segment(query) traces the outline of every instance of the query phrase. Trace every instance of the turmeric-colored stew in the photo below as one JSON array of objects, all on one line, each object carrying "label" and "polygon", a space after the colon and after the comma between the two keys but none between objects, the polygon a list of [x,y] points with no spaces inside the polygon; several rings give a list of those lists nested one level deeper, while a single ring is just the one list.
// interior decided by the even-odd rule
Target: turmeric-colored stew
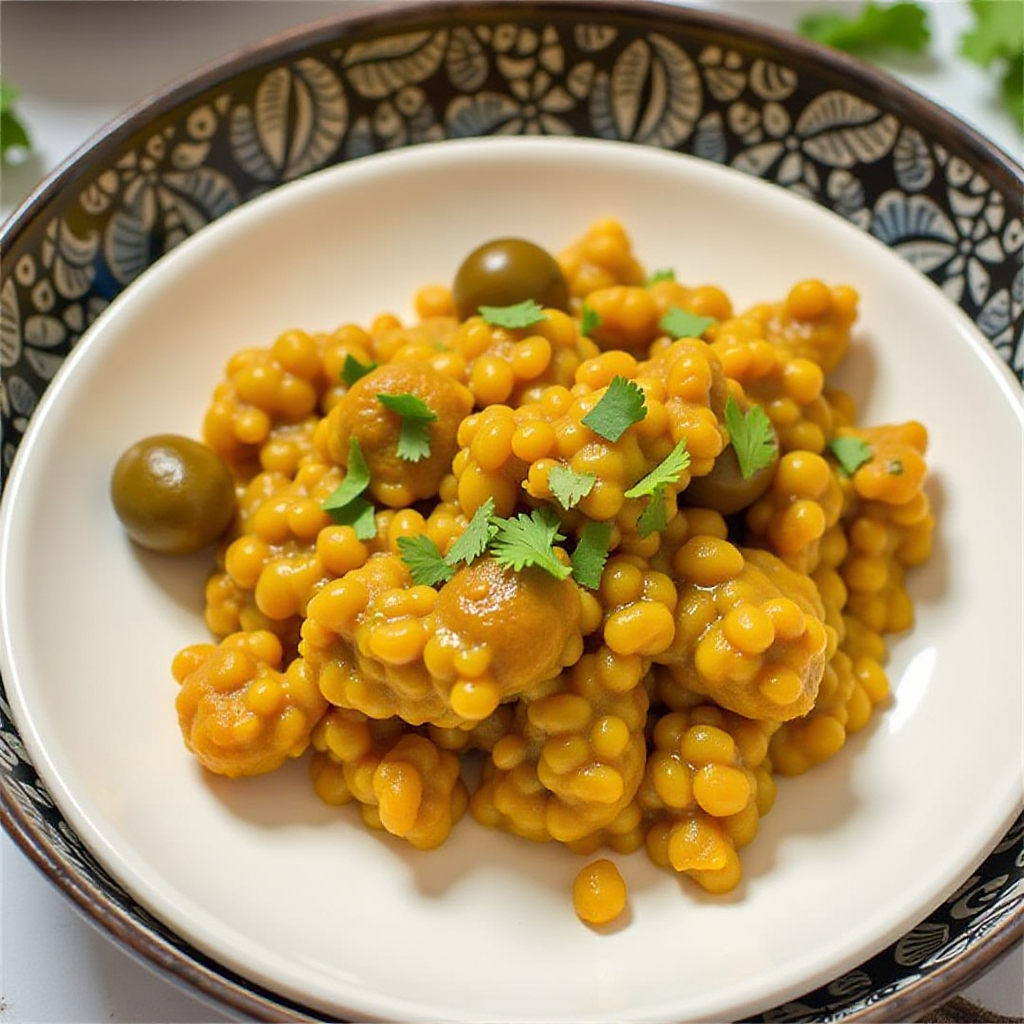
[{"label": "turmeric-colored stew", "polygon": [[[886,635],[910,628],[914,616],[904,571],[928,558],[934,522],[924,490],[926,431],[920,423],[860,426],[851,397],[827,380],[847,352],[859,300],[854,288],[804,279],[782,297],[738,312],[722,287],[682,283],[672,271],[643,267],[622,224],[602,219],[555,257],[522,239],[495,239],[467,257],[451,285],[422,288],[410,324],[388,314],[321,334],[295,329],[231,357],[204,418],[203,441],[234,476],[236,500],[206,587],[206,623],[219,642],[196,642],[174,658],[178,716],[186,745],[209,771],[235,777],[268,772],[309,751],[312,786],[329,805],[358,804],[364,822],[426,850],[440,845],[466,811],[481,824],[536,841],[557,840],[588,858],[572,889],[576,912],[591,924],[612,921],[627,904],[626,884],[604,849],[623,854],[643,849],[653,862],[719,894],[738,885],[744,848],[775,801],[777,776],[800,774],[836,754],[888,698]],[[164,438],[148,464],[136,445],[114,472],[114,503],[134,539],[168,551],[195,550],[225,528],[210,509],[222,480],[182,439]],[[479,782],[470,793],[462,769],[466,757],[480,760]]]}]

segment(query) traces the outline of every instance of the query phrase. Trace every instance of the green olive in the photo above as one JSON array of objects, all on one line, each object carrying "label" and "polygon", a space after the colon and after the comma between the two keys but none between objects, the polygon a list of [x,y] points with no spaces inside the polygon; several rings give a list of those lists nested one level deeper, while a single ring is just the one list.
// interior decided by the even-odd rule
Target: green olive
[{"label": "green olive", "polygon": [[209,447],[190,438],[171,434],[150,436],[134,444],[123,453],[115,465],[111,479],[111,499],[117,514],[129,536],[142,547],[162,554],[181,555],[193,553],[214,542],[230,524],[236,509],[235,489],[231,472],[221,458]]},{"label": "green olive", "polygon": [[757,470],[748,478],[743,478],[734,447],[730,443],[719,454],[710,473],[692,478],[689,484],[679,495],[679,503],[687,506],[713,509],[724,515],[730,515],[751,505],[766,492],[773,479],[778,461],[778,447],[770,464]]},{"label": "green olive", "polygon": [[547,250],[527,240],[516,238],[501,238],[486,243],[473,250],[461,264],[456,274],[452,293],[456,312],[461,320],[476,314],[481,306],[505,307],[532,299],[542,306],[567,310],[569,303],[568,287],[558,262]]}]

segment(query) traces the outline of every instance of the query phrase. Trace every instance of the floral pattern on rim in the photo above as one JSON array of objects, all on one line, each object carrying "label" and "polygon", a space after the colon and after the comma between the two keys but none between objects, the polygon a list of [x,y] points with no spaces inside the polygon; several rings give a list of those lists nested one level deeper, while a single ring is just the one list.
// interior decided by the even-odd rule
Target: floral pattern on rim
[{"label": "floral pattern on rim", "polygon": [[[94,171],[68,184],[14,240],[4,258],[0,289],[0,423],[3,435],[0,477],[3,481],[41,394],[80,336],[122,289],[180,241],[252,197],[324,167],[401,146],[489,134],[576,134],[662,147],[721,163],[792,190],[834,211],[884,242],[937,284],[975,322],[1018,379],[1024,380],[1024,226],[1019,195],[1008,197],[943,141],[841,87],[842,76],[769,56],[742,36],[712,43],[700,32],[625,16],[612,4],[602,18],[583,22],[566,10],[452,14],[438,27],[355,34],[300,46],[287,58],[241,70],[116,139]],[[907,988],[969,948],[1022,906],[1023,816],[976,874],[929,918],[883,953],[819,990],[749,1021],[839,1020],[849,1018]],[[4,794],[45,841],[141,928],[206,962],[136,904],[107,876],[63,821],[28,759],[0,689],[0,778]]]}]

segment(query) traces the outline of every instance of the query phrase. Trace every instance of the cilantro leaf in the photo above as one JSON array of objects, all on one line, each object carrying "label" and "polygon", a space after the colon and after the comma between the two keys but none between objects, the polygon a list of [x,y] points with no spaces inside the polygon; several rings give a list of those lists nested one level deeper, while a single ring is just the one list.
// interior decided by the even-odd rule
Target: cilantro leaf
[{"label": "cilantro leaf", "polygon": [[649,501],[637,521],[637,532],[641,538],[645,538],[652,533],[662,531],[668,526],[667,513],[665,507],[663,487],[657,487],[652,493]]},{"label": "cilantro leaf", "polygon": [[376,535],[375,509],[373,504],[362,496],[370,481],[370,474],[357,437],[351,435],[346,475],[341,484],[322,502],[321,507],[338,524],[352,526],[359,540],[369,540]]},{"label": "cilantro leaf", "polygon": [[828,448],[835,456],[840,466],[845,473],[852,476],[859,468],[873,458],[873,452],[869,444],[862,438],[852,435],[842,435],[833,438],[828,444]]},{"label": "cilantro leaf", "polygon": [[649,497],[649,501],[637,521],[637,529],[640,537],[644,538],[655,532],[663,531],[667,525],[667,514],[664,501],[664,492],[667,487],[677,482],[681,474],[690,464],[691,460],[686,448],[686,439],[682,438],[676,445],[666,458],[636,484],[625,492],[625,497],[630,498]]},{"label": "cilantro leaf", "polygon": [[675,446],[668,456],[643,478],[625,492],[625,498],[635,498],[654,495],[656,491],[677,482],[683,471],[690,465],[691,459],[686,449],[686,439],[682,438]]},{"label": "cilantro leaf", "polygon": [[566,579],[571,573],[571,567],[564,564],[555,556],[554,543],[565,538],[559,531],[560,523],[550,508],[535,509],[529,516],[522,512],[513,519],[492,519],[495,531],[490,543],[491,553],[500,566],[518,571],[528,566],[538,567],[559,579]]},{"label": "cilantro leaf", "polygon": [[365,364],[361,362],[350,354],[347,354],[342,368],[340,374],[341,379],[346,385],[350,387],[357,381],[377,368],[378,364],[372,361]]},{"label": "cilantro leaf", "polygon": [[1000,72],[1000,88],[1002,99],[1019,124],[1024,123],[1024,7],[1012,0],[970,0],[970,8],[975,22],[960,38],[960,54],[980,67]]},{"label": "cilantro leaf", "polygon": [[629,426],[643,420],[646,415],[646,406],[644,393],[636,383],[622,376],[615,376],[607,387],[605,393],[592,409],[582,418],[581,422],[602,437],[614,443],[619,439]]},{"label": "cilantro leaf", "polygon": [[322,504],[322,509],[332,514],[348,505],[366,490],[370,481],[370,473],[357,437],[351,435],[349,443],[349,453],[346,474],[342,482]]},{"label": "cilantro leaf", "polygon": [[675,282],[677,278],[674,269],[669,268],[667,269],[659,269],[652,272],[645,283],[649,286],[662,281],[666,281]]},{"label": "cilantro leaf", "polygon": [[493,533],[492,520],[494,509],[494,498],[488,498],[474,513],[465,531],[452,545],[444,561],[451,567],[463,562],[468,565],[475,559],[483,554]]},{"label": "cilantro leaf", "polygon": [[895,49],[917,54],[925,51],[931,38],[927,9],[922,4],[908,0],[886,5],[868,0],[853,17],[834,11],[816,11],[804,16],[798,23],[798,31],[808,38],[843,51],[859,54],[886,49]]},{"label": "cilantro leaf", "polygon": [[599,313],[585,302],[584,302],[581,309],[580,332],[584,337],[589,337],[595,329],[601,326],[602,319]]},{"label": "cilantro leaf", "polygon": [[333,520],[340,525],[347,525],[352,527],[358,539],[363,540],[372,540],[377,534],[375,506],[365,498],[357,497],[343,507],[330,511]]},{"label": "cilantro leaf", "polygon": [[659,327],[674,339],[690,337],[701,337],[708,327],[716,323],[716,318],[701,316],[673,305],[659,320]]},{"label": "cilantro leaf", "polygon": [[559,463],[552,467],[548,475],[548,485],[553,495],[562,507],[567,510],[572,508],[588,495],[596,482],[596,475],[578,473],[570,467]]},{"label": "cilantro leaf", "polygon": [[542,307],[535,300],[529,299],[520,303],[504,307],[484,306],[479,306],[479,313],[488,324],[513,329],[530,327],[547,319]]},{"label": "cilantro leaf", "polygon": [[1020,4],[1003,0],[969,0],[969,6],[974,19],[974,25],[962,35],[960,41],[960,53],[969,60],[982,67],[988,67],[996,61],[1020,54],[1024,49],[1024,8]]},{"label": "cilantro leaf", "polygon": [[611,525],[605,522],[587,521],[571,557],[572,575],[580,585],[592,590],[598,589],[604,567],[608,559],[611,536]]},{"label": "cilantro leaf", "polygon": [[731,394],[725,403],[724,416],[731,443],[735,451],[743,479],[750,479],[755,473],[771,464],[777,450],[777,441],[770,419],[761,407],[754,404],[744,413]]},{"label": "cilantro leaf", "polygon": [[410,393],[394,394],[381,393],[377,395],[378,402],[401,417],[401,426],[396,451],[399,458],[406,461],[417,462],[430,455],[431,443],[429,423],[438,419],[437,414],[419,397]]},{"label": "cilantro leaf", "polygon": [[20,92],[8,83],[0,80],[0,161],[6,161],[9,150],[17,149],[29,150],[31,146],[30,136],[24,124],[13,108]]},{"label": "cilantro leaf", "polygon": [[434,587],[451,579],[455,570],[441,555],[435,543],[426,535],[412,536],[399,536],[397,542],[401,557],[408,568],[414,584]]}]

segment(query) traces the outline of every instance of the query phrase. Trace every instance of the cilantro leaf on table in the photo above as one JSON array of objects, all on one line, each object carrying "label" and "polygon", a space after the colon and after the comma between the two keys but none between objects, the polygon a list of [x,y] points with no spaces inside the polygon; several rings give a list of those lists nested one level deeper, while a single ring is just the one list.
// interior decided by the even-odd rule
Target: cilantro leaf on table
[{"label": "cilantro leaf on table", "polygon": [[395,394],[382,393],[377,395],[378,401],[387,408],[401,417],[401,425],[396,452],[399,458],[406,461],[417,462],[430,455],[431,443],[429,424],[438,418],[436,413],[419,397],[409,393]]},{"label": "cilantro leaf on table", "polygon": [[716,323],[716,319],[712,317],[701,316],[675,306],[671,306],[659,321],[659,327],[675,340],[690,337],[701,337],[708,327]]},{"label": "cilantro leaf on table", "polygon": [[561,533],[559,520],[550,508],[535,509],[528,515],[521,513],[513,518],[491,520],[496,529],[490,542],[491,553],[500,566],[518,571],[529,566],[534,566],[542,569],[558,579],[566,579],[571,573],[571,567],[562,563],[556,556],[554,548],[556,541],[565,539]]},{"label": "cilantro leaf on table", "polygon": [[596,475],[576,472],[570,467],[559,463],[552,467],[548,475],[548,485],[553,495],[562,507],[567,510],[574,507],[591,492],[596,481]]},{"label": "cilantro leaf on table", "polygon": [[14,105],[19,95],[19,91],[7,82],[0,80],[0,161],[6,162],[9,151],[19,149],[27,151],[31,149],[31,140],[26,127],[14,109]]},{"label": "cilantro leaf on table", "polygon": [[851,476],[863,465],[873,459],[873,451],[870,445],[862,438],[852,435],[842,435],[833,438],[828,444],[828,448],[836,458],[841,468],[846,474]]},{"label": "cilantro leaf on table", "polygon": [[907,0],[887,5],[869,0],[852,16],[836,11],[816,10],[803,16],[798,23],[798,31],[808,38],[843,51],[859,54],[888,49],[893,49],[918,54],[925,51],[932,37],[927,9],[920,3]]},{"label": "cilantro leaf on table", "polygon": [[441,554],[435,543],[426,534],[417,536],[400,536],[397,541],[401,558],[408,568],[414,584],[434,587],[449,580],[454,574],[455,570]]},{"label": "cilantro leaf on table", "polygon": [[445,559],[446,563],[454,568],[461,561],[467,565],[484,553],[494,531],[492,520],[494,509],[494,498],[488,498],[474,513],[465,531],[452,545]]},{"label": "cilantro leaf on table", "polygon": [[614,376],[602,397],[590,411],[582,418],[581,422],[603,438],[615,443],[630,426],[643,420],[646,415],[646,405],[644,393],[636,383],[622,376]]},{"label": "cilantro leaf on table", "polygon": [[745,413],[740,408],[734,397],[730,395],[725,404],[724,416],[731,443],[735,451],[743,479],[750,479],[755,473],[771,464],[777,449],[777,442],[770,419],[762,408],[754,403]]},{"label": "cilantro leaf on table", "polygon": [[492,325],[511,329],[526,328],[546,320],[547,316],[540,305],[531,298],[520,303],[504,307],[484,306],[479,306],[479,313],[486,322]]},{"label": "cilantro leaf on table", "polygon": [[1002,99],[1019,124],[1024,124],[1024,6],[1013,0],[968,0],[974,20],[973,26],[961,36],[959,50],[963,57],[983,68],[997,71],[1000,75],[1000,86]]},{"label": "cilantro leaf on table", "polygon": [[571,557],[572,575],[581,586],[594,591],[600,586],[601,576],[609,555],[611,535],[611,525],[605,522],[587,521]]},{"label": "cilantro leaf on table", "polygon": [[350,354],[347,354],[342,368],[340,374],[341,379],[346,385],[350,387],[357,381],[377,368],[378,364],[372,361],[365,364],[361,362]]}]

